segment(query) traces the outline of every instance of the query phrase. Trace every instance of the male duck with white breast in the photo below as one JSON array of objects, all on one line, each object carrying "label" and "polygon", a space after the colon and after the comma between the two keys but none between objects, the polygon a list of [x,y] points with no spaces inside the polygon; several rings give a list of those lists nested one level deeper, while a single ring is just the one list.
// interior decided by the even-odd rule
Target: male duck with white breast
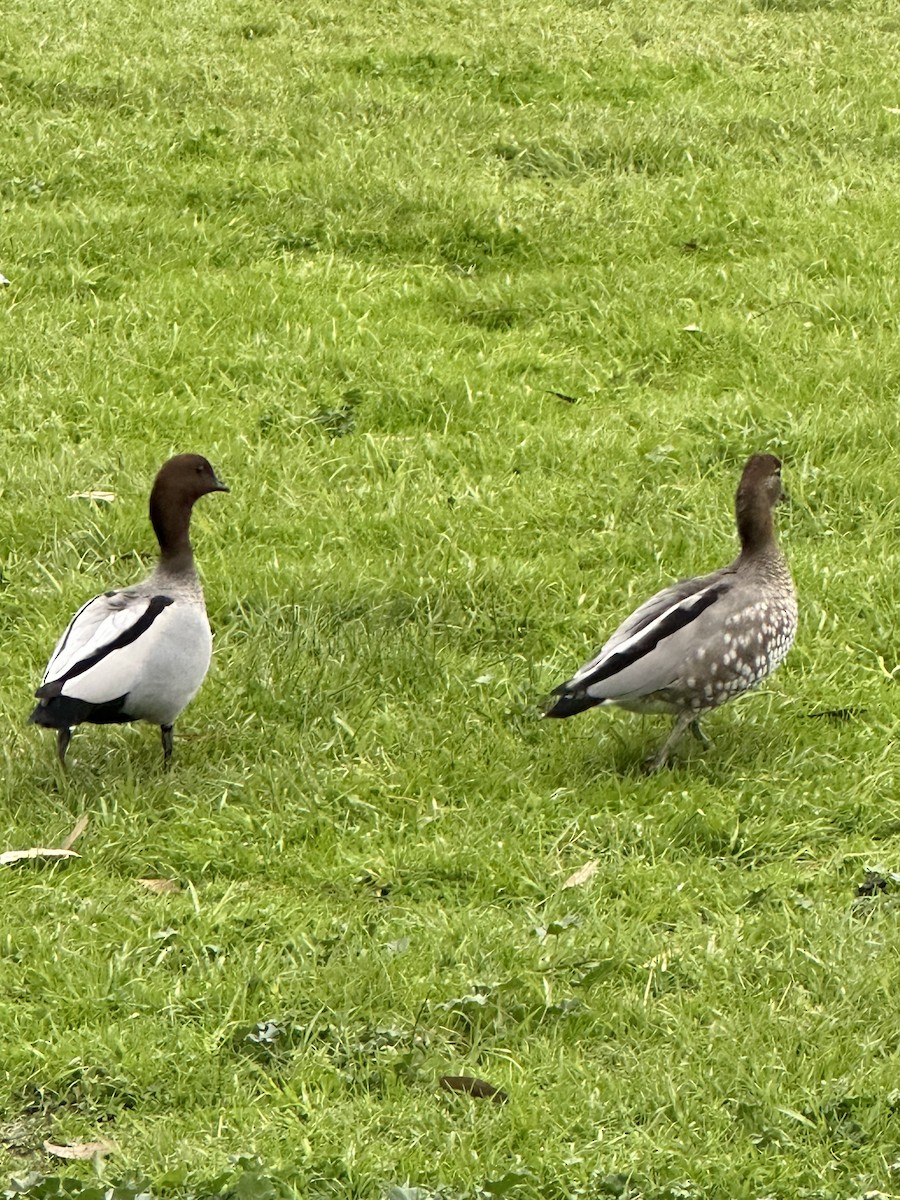
[{"label": "male duck with white breast", "polygon": [[780,665],[793,643],[797,626],[797,601],[788,566],[775,538],[773,509],[782,497],[781,460],[770,454],[755,454],[746,462],[736,495],[736,518],[741,550],[736,561],[710,574],[681,581],[661,590],[624,621],[595,657],[553,692],[558,698],[544,715],[564,718],[597,705],[614,705],[640,713],[667,713],[675,716],[673,729],[656,756],[646,764],[651,771],[661,768],[688,727],[706,745],[699,723],[700,716],[756,686]]},{"label": "male duck with white breast", "polygon": [[199,689],[210,665],[212,642],[201,585],[196,571],[189,533],[193,504],[207,493],[228,491],[204,456],[181,453],[167,461],[157,473],[150,495],[149,516],[161,550],[157,567],[147,579],[129,588],[105,593],[88,601],[76,614],[55,648],[36,694],[39,702],[29,718],[35,724],[56,729],[58,757],[63,766],[73,727],[82,723],[109,724],[144,720],[160,725],[165,767],[170,766],[174,722]]}]

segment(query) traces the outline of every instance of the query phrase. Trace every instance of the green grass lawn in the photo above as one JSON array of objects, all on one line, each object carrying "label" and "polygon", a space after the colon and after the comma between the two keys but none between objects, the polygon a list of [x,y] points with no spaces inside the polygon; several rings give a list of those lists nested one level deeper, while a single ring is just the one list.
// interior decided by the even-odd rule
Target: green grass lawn
[{"label": "green grass lawn", "polygon": [[[0,868],[0,1174],[48,1176],[47,1195],[93,1180],[95,1165],[50,1160],[41,1143],[111,1140],[103,1180],[146,1179],[155,1195],[451,1200],[455,1197],[842,1200],[900,1193],[900,871],[898,439],[900,388],[900,20],[894,0],[499,0],[499,4],[242,0],[159,5],[12,0],[0,31],[0,291],[2,588],[0,850],[59,844],[83,813],[91,818],[70,866]],[[801,630],[787,665],[763,690],[708,720],[714,750],[684,743],[672,768],[648,779],[638,769],[668,724],[613,711],[540,723],[540,697],[578,666],[637,603],[671,579],[715,568],[734,555],[732,497],[744,458],[757,449],[782,455],[791,502],[778,516],[800,596]],[[145,502],[155,468],[181,449],[206,453],[233,491],[198,504],[193,534],[216,640],[212,672],[176,729],[175,770],[163,776],[157,730],[80,728],[61,780],[51,737],[25,723],[45,660],[71,612],[93,593],[140,578],[153,554]],[[509,1093],[505,1106],[439,1089],[444,1074],[480,1076]],[[181,890],[156,895],[138,881],[173,879]],[[856,897],[870,867],[887,888]],[[565,880],[589,861],[595,874],[569,889]]]}]

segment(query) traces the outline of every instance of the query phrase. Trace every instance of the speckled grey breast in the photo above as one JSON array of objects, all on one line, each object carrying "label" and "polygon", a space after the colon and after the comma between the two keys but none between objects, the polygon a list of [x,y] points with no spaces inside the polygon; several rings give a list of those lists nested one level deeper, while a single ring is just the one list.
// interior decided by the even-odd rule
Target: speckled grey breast
[{"label": "speckled grey breast", "polygon": [[[695,640],[686,653],[683,663],[669,685],[645,697],[644,701],[658,701],[673,713],[687,708],[700,712],[714,708],[754,688],[781,664],[793,644],[797,626],[797,608],[793,589],[779,595],[758,599],[741,605],[726,615],[711,608],[709,621],[704,622],[702,614],[694,631]],[[635,710],[649,711],[639,700],[632,706]],[[720,604],[724,607],[730,599],[739,601],[739,597],[724,597]],[[701,628],[705,624],[715,626],[710,629]]]}]

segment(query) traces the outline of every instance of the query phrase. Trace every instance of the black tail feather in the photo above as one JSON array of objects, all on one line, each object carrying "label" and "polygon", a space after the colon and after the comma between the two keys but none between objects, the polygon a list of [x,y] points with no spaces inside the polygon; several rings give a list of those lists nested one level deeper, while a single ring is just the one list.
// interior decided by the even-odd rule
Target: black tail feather
[{"label": "black tail feather", "polygon": [[544,716],[550,718],[565,718],[596,706],[600,701],[589,696],[584,691],[566,692],[563,685],[552,694],[558,698],[544,711]]},{"label": "black tail feather", "polygon": [[72,696],[56,695],[39,703],[30,714],[29,721],[43,727],[59,729],[73,727],[84,722],[98,724],[126,723],[134,719],[122,710],[127,699],[127,695],[102,704],[95,704]]}]

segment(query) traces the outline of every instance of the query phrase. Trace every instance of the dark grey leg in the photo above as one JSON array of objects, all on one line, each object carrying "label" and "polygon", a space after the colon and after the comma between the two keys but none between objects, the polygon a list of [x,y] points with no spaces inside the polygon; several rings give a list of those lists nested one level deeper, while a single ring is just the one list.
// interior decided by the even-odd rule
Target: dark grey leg
[{"label": "dark grey leg", "polygon": [[58,728],[57,735],[57,754],[61,766],[65,769],[65,760],[67,749],[71,739],[72,733],[71,728],[67,727]]},{"label": "dark grey leg", "polygon": [[644,770],[648,773],[654,773],[662,768],[666,763],[672,750],[694,720],[694,715],[690,712],[683,712],[676,719],[669,735],[656,756],[646,759],[644,765]]},{"label": "dark grey leg", "polygon": [[164,758],[164,770],[170,769],[173,746],[173,727],[171,724],[165,725],[160,725],[162,743]]},{"label": "dark grey leg", "polygon": [[697,717],[690,723],[690,730],[693,735],[701,744],[706,749],[711,748],[713,743],[705,734],[700,727],[699,717]]}]

